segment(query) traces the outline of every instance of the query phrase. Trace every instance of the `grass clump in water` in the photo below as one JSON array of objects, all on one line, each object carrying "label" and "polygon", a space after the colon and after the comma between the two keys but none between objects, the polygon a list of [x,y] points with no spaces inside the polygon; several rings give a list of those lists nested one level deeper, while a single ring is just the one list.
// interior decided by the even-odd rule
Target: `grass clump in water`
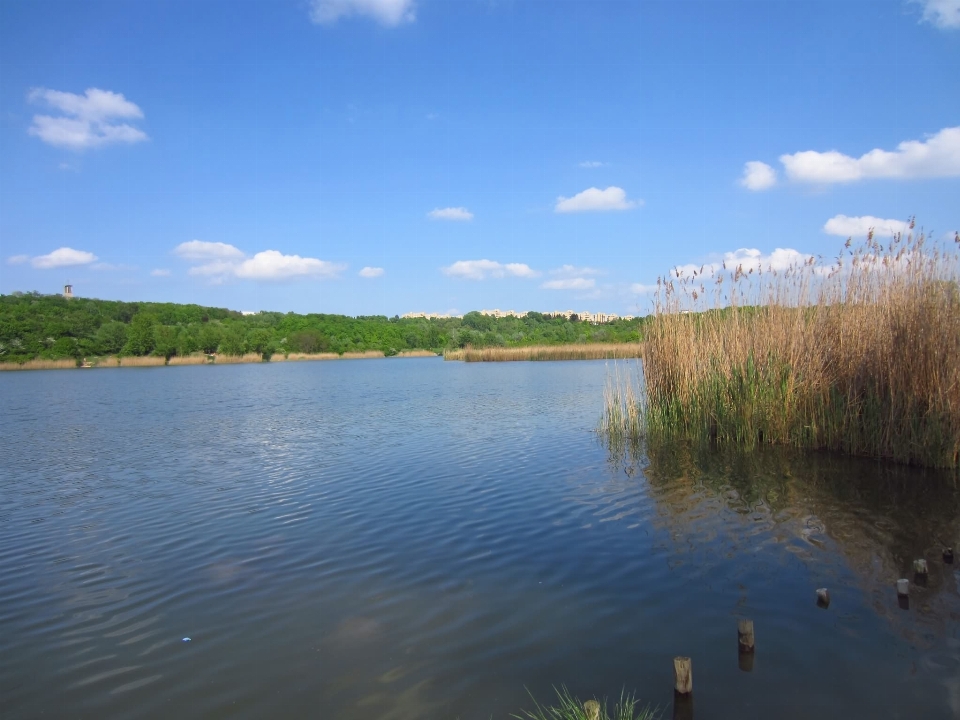
[{"label": "grass clump in water", "polygon": [[557,696],[556,705],[542,706],[533,697],[534,709],[524,711],[519,715],[512,715],[519,720],[655,720],[660,717],[659,712],[647,706],[642,706],[634,694],[621,693],[620,699],[614,706],[612,713],[608,712],[607,701],[589,700],[583,703],[572,696],[565,686],[555,690]]},{"label": "grass clump in water", "polygon": [[612,380],[608,388],[602,428],[613,441],[700,440],[746,448],[766,443],[836,451],[931,467],[960,467],[960,305],[958,249],[960,235],[940,247],[929,247],[923,233],[913,234],[897,234],[886,246],[870,234],[863,245],[852,250],[850,240],[834,263],[827,267],[811,256],[786,267],[715,266],[659,279],[655,314],[646,325],[641,347],[643,382]]}]

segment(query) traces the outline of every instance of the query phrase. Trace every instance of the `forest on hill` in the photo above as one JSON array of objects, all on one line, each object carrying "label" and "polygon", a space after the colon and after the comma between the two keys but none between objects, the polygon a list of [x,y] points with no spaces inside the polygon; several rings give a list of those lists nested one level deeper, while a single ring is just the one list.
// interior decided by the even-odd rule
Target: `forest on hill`
[{"label": "forest on hill", "polygon": [[20,363],[35,359],[77,359],[110,355],[174,357],[199,353],[233,355],[291,353],[334,353],[380,351],[389,356],[407,350],[442,350],[467,347],[514,347],[576,343],[638,342],[641,319],[620,320],[600,325],[549,317],[533,311],[523,318],[496,318],[471,311],[462,318],[412,318],[268,312],[247,315],[231,310],[188,304],[113,301],[33,293],[0,294],[0,362]]}]

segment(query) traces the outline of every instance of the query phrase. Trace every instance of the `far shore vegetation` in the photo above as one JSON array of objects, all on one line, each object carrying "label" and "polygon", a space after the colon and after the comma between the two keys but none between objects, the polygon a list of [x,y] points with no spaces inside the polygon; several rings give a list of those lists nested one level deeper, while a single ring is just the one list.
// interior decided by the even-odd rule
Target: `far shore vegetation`
[{"label": "far shore vegetation", "polygon": [[660,279],[655,315],[645,322],[639,364],[634,372],[621,366],[608,386],[602,428],[612,442],[647,443],[681,440],[750,448],[770,444],[836,451],[929,467],[960,468],[960,293],[958,289],[960,236],[934,244],[917,231],[882,242],[871,234],[863,245],[851,248],[851,241],[828,268],[811,258],[797,266],[777,269],[710,268]]},{"label": "far shore vegetation", "polygon": [[568,360],[614,359],[638,358],[640,347],[636,341],[631,343],[591,343],[510,347],[492,347],[478,348],[470,347],[446,351],[443,356],[448,360],[459,360],[467,362],[515,361]]},{"label": "far shore vegetation", "polygon": [[19,292],[0,296],[0,369],[52,369],[72,367],[118,367],[352,358],[433,356],[469,348],[473,350],[622,344],[638,342],[640,320],[619,320],[599,325],[532,312],[523,317],[496,318],[471,311],[461,318],[412,318],[264,312],[249,315],[227,309],[168,303],[124,302]]}]

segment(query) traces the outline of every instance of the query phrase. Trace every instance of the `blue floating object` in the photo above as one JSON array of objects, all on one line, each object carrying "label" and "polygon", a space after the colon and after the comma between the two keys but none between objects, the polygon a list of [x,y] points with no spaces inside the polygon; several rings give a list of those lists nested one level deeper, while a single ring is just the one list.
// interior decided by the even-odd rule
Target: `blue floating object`
[{"label": "blue floating object", "polygon": [[182,640],[182,642],[186,643],[191,642],[191,638],[189,637],[184,637]]}]

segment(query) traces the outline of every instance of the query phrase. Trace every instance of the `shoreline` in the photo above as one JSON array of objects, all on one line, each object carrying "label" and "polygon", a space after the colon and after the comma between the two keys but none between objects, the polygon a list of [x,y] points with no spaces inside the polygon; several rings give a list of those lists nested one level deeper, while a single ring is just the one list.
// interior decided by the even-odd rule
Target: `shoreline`
[{"label": "shoreline", "polygon": [[[72,359],[50,360],[35,359],[20,363],[0,363],[0,372],[10,372],[48,370],[113,369],[121,368],[251,364],[341,360],[380,359],[388,357],[381,351],[365,351],[361,352],[307,354],[303,353],[275,354],[267,359],[257,353],[248,353],[242,356],[212,355],[197,354],[188,356],[174,356],[169,358],[150,356],[130,356],[126,357],[108,356],[101,358],[94,358],[81,364]],[[425,350],[401,351],[390,358],[441,357],[437,353]]]}]

